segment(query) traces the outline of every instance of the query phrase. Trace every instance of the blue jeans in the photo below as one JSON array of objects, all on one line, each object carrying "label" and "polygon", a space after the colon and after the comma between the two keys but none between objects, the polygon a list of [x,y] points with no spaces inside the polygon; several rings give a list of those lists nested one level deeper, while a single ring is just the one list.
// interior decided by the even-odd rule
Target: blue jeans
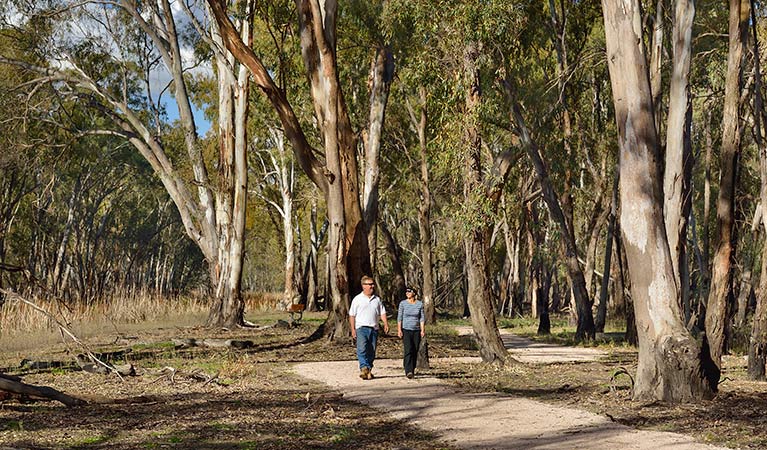
[{"label": "blue jeans", "polygon": [[366,367],[372,370],[375,357],[377,339],[378,331],[371,327],[361,327],[356,329],[357,337],[357,355],[360,369]]}]

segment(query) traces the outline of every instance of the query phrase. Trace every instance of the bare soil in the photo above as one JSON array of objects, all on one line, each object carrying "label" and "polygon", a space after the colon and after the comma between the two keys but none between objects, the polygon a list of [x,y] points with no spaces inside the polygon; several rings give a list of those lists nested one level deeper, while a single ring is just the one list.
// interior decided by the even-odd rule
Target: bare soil
[{"label": "bare soil", "polygon": [[[310,337],[318,322],[306,322],[300,328],[223,331],[216,333],[200,328],[169,328],[138,332],[131,336],[104,335],[87,342],[95,350],[134,349],[127,357],[137,368],[138,376],[124,379],[59,369],[36,372],[18,370],[20,358],[71,360],[79,349],[54,346],[33,352],[0,354],[0,372],[22,375],[25,382],[50,386],[92,401],[88,406],[69,408],[54,402],[29,402],[10,399],[0,402],[0,448],[236,448],[289,449],[300,448],[453,449],[465,445],[411,417],[384,413],[360,402],[351,391],[342,396],[337,389],[304,377],[316,369],[291,369],[296,363],[332,361],[352,367],[349,379],[359,381],[354,372],[354,350],[351,342],[336,346]],[[521,364],[503,369],[464,360],[477,354],[471,337],[443,328],[429,330],[430,354],[436,364],[414,383],[425,382],[427,375],[461,396],[492,392],[492,397],[523,397],[570,410],[595,412],[615,423],[637,428],[685,433],[698,441],[742,448],[767,448],[763,431],[767,416],[766,385],[744,380],[743,358],[728,358],[721,394],[714,400],[694,405],[641,405],[630,401],[630,381],[625,374],[611,380],[622,367],[633,373],[637,354],[626,348],[603,349],[608,357],[599,361]],[[169,340],[179,337],[209,337],[251,339],[256,345],[246,350],[220,351],[201,348],[175,349]],[[372,382],[407,381],[399,372],[400,340],[388,335],[380,340],[379,357],[391,359],[392,378]],[[204,374],[208,382],[169,377],[163,367]],[[506,428],[526,427],[525,414]],[[389,393],[386,400],[395,405],[398,397]]]}]

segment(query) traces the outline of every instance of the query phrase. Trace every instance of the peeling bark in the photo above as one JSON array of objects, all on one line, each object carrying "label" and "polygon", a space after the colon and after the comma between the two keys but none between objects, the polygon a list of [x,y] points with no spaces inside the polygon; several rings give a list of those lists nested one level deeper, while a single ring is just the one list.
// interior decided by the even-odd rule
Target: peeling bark
[{"label": "peeling bark", "polygon": [[618,3],[602,0],[605,26],[608,62],[615,107],[615,115],[619,138],[620,160],[621,229],[628,261],[639,342],[639,358],[634,395],[634,400],[659,400],[671,402],[689,402],[710,397],[716,389],[716,381],[706,377],[711,362],[705,360],[709,353],[697,344],[684,325],[678,300],[679,296],[663,220],[661,178],[659,171],[659,143],[654,122],[652,96],[642,36],[640,6],[637,0]]}]

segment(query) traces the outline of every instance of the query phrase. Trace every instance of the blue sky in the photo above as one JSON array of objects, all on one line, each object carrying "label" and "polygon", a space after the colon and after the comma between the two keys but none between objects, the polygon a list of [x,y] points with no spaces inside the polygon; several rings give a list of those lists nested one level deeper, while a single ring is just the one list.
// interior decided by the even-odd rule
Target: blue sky
[{"label": "blue sky", "polygon": [[[210,122],[205,118],[203,110],[197,108],[193,103],[192,105],[193,111],[199,137],[202,137],[207,133],[211,126]],[[162,101],[168,116],[168,120],[171,124],[179,118],[177,104],[176,106],[175,99],[171,96],[164,96]]]}]

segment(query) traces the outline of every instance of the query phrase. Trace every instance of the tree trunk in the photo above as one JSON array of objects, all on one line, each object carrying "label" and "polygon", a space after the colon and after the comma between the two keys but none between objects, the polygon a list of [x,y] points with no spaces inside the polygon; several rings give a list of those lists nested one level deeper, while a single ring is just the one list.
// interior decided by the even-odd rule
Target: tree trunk
[{"label": "tree trunk", "polygon": [[389,46],[382,46],[376,49],[375,55],[371,63],[370,76],[370,98],[368,128],[365,141],[365,170],[363,196],[364,220],[367,231],[368,246],[371,253],[371,264],[375,266],[376,256],[376,226],[378,217],[380,170],[379,165],[381,142],[386,107],[391,84],[394,74],[394,60]]},{"label": "tree trunk", "polygon": [[404,272],[402,268],[401,257],[399,247],[396,242],[390,231],[384,222],[380,222],[380,230],[384,240],[386,250],[391,260],[393,279],[391,283],[391,295],[386,298],[382,295],[386,308],[393,311],[398,307],[399,301],[405,298],[405,292],[406,286]]},{"label": "tree trunk", "polygon": [[[750,379],[760,381],[766,381],[765,372],[767,361],[767,239],[765,239],[762,252],[762,261],[759,288],[757,295],[757,301],[750,338],[748,352],[748,375]],[[761,150],[762,180],[762,198],[764,199],[767,192],[765,185],[765,178],[767,166],[765,159],[764,150]],[[767,227],[767,220],[764,220],[764,226]]]},{"label": "tree trunk", "polygon": [[[729,31],[729,46],[723,117],[723,128],[719,193],[717,201],[717,245],[713,261],[711,285],[706,307],[705,326],[705,340],[716,368],[721,372],[721,359],[725,349],[725,334],[732,295],[732,262],[735,250],[734,233],[736,180],[740,153],[740,134],[739,115],[740,81],[743,53],[743,45],[747,38],[749,15],[749,0],[730,0]],[[721,374],[716,373],[716,382]]]},{"label": "tree trunk", "polygon": [[86,404],[87,402],[79,398],[70,396],[55,389],[45,386],[39,386],[31,385],[0,376],[0,391],[4,391],[24,395],[52,399],[60,402],[68,407],[72,407]]},{"label": "tree trunk", "polygon": [[603,203],[604,197],[601,187],[593,209],[592,217],[587,227],[587,233],[589,236],[586,252],[586,263],[584,269],[584,277],[589,298],[593,298],[595,294],[595,287],[594,276],[597,254],[597,247],[601,231],[610,214],[610,209],[605,207]]},{"label": "tree trunk", "polygon": [[57,252],[50,285],[53,292],[57,294],[62,283],[62,276],[63,268],[66,264],[65,255],[68,243],[70,238],[72,225],[74,221],[75,203],[80,190],[80,179],[78,178],[74,188],[71,193],[70,198],[67,204],[67,217],[62,234],[61,241]]},{"label": "tree trunk", "polygon": [[542,273],[540,286],[538,290],[537,300],[539,316],[539,326],[537,330],[537,335],[546,335],[550,334],[549,302],[550,302],[549,294],[550,290],[553,271],[548,269],[542,265],[541,268]]},{"label": "tree trunk", "polygon": [[519,239],[515,239],[510,230],[505,199],[505,195],[501,197],[501,202],[503,217],[503,224],[504,241],[506,250],[504,260],[502,275],[500,294],[501,307],[499,313],[503,316],[505,311],[510,316],[512,311],[514,294],[517,287],[515,281],[515,276],[518,276],[519,256]]},{"label": "tree trunk", "polygon": [[504,347],[497,326],[490,293],[490,282],[488,274],[488,257],[490,233],[489,219],[482,214],[478,207],[481,200],[477,195],[485,195],[484,184],[482,178],[481,147],[481,138],[479,132],[479,110],[481,99],[480,77],[477,62],[479,55],[479,45],[473,41],[464,48],[463,61],[464,75],[466,82],[464,137],[466,149],[463,171],[464,179],[464,197],[467,207],[472,208],[472,215],[479,214],[477,218],[472,217],[476,222],[469,227],[468,235],[464,238],[465,261],[467,276],[467,300],[474,329],[483,361],[502,364],[513,361]]},{"label": "tree trunk", "polygon": [[[247,140],[246,125],[248,116],[249,96],[249,75],[246,68],[241,65],[235,68],[232,62],[234,58],[230,53],[223,54],[216,52],[219,79],[218,108],[219,167],[215,219],[218,242],[214,245],[217,250],[216,260],[210,266],[211,278],[216,281],[214,288],[215,298],[208,317],[207,325],[211,327],[232,327],[244,325],[244,303],[241,291],[242,273],[244,257],[244,243],[247,188]],[[240,37],[244,40],[250,42],[252,34],[250,23],[252,10],[248,4],[245,17],[240,24]],[[220,39],[220,35],[216,33],[216,40]]]},{"label": "tree trunk", "polygon": [[526,126],[510,82],[506,81],[504,85],[512,105],[511,111],[512,117],[523,145],[534,166],[538,181],[541,187],[543,198],[547,205],[552,219],[559,227],[562,234],[562,243],[565,249],[565,263],[572,286],[573,294],[577,310],[576,341],[595,339],[595,332],[590,300],[583,271],[580,266],[572,221],[568,221],[559,202],[552,183],[548,175],[548,171],[536,143],[532,139]]},{"label": "tree trunk", "polygon": [[702,264],[700,264],[701,274],[701,283],[702,299],[701,304],[705,306],[710,290],[710,286],[711,274],[709,269],[710,261],[710,240],[711,194],[711,176],[713,145],[713,136],[711,131],[712,121],[712,108],[708,108],[704,127],[705,143],[705,164],[704,187],[703,198],[704,196],[702,223],[703,227],[702,240],[703,249]]},{"label": "tree trunk", "polygon": [[614,178],[609,216],[608,228],[606,236],[606,245],[603,269],[603,276],[600,288],[600,297],[595,324],[595,329],[597,333],[604,333],[607,311],[608,291],[610,279],[613,236],[616,221],[617,209],[618,184],[619,182],[618,171],[616,171]]},{"label": "tree trunk", "polygon": [[301,50],[311,88],[312,97],[324,149],[325,165],[320,163],[283,91],[276,86],[269,73],[253,50],[238,36],[226,12],[226,3],[219,0],[207,0],[224,37],[225,46],[252,72],[254,82],[267,97],[280,118],[286,136],[290,142],[300,166],[325,195],[329,225],[328,244],[330,263],[329,281],[331,286],[332,302],[324,331],[329,339],[351,336],[347,317],[350,293],[360,291],[360,278],[371,273],[368,243],[359,197],[356,152],[356,136],[352,128],[339,82],[336,58],[336,22],[339,5],[334,1],[326,0],[318,2],[303,0],[297,1]]},{"label": "tree trunk", "polygon": [[407,105],[411,123],[417,131],[419,145],[420,167],[420,181],[419,185],[421,197],[419,205],[419,214],[418,218],[419,230],[419,242],[422,264],[422,277],[421,296],[424,306],[426,323],[430,325],[436,323],[437,319],[436,310],[434,303],[434,291],[432,249],[431,216],[431,192],[429,182],[429,169],[426,131],[427,121],[427,102],[426,89],[421,85],[419,89],[420,105],[420,113],[418,117],[408,101]]},{"label": "tree trunk", "polygon": [[663,20],[663,10],[664,0],[656,0],[655,17],[653,25],[651,44],[651,51],[649,72],[653,104],[655,109],[655,116],[656,136],[662,136],[661,121],[662,109],[661,105],[662,87],[662,70],[663,42],[664,33]]},{"label": "tree trunk", "polygon": [[[664,179],[664,221],[669,244],[674,272],[678,285],[686,292],[682,283],[682,272],[686,272],[685,268],[687,255],[686,248],[687,224],[690,208],[690,187],[692,160],[690,141],[690,116],[691,110],[689,94],[689,75],[691,55],[691,41],[693,20],[695,13],[694,0],[676,0],[675,17],[672,35],[673,47],[673,72],[670,82],[669,104]],[[662,1],[658,0],[658,8],[662,10]]]},{"label": "tree trunk", "polygon": [[323,230],[318,237],[317,228],[317,202],[313,197],[311,206],[309,227],[310,233],[310,246],[304,266],[303,277],[304,275],[302,292],[306,295],[304,300],[307,311],[317,311],[317,293],[319,289],[317,264],[318,258],[317,252],[319,248],[327,221],[323,223]]},{"label": "tree trunk", "polygon": [[[748,375],[751,380],[764,381],[767,361],[767,239],[765,239],[763,245],[760,277],[757,298],[749,344],[748,363]],[[761,225],[767,230],[767,181],[767,147],[764,141],[762,117],[763,117],[764,107],[761,91],[762,87],[760,65],[760,56],[758,42],[757,27],[753,27],[755,87],[754,109],[755,129],[756,140],[759,153],[760,171],[760,199],[762,207]],[[753,23],[756,23],[756,12],[752,0],[751,7],[751,15]]]},{"label": "tree trunk", "polygon": [[637,322],[639,345],[639,359],[634,394],[634,400],[649,401],[688,402],[711,396],[716,387],[716,382],[703,376],[704,367],[700,359],[706,356],[684,326],[678,300],[678,288],[676,284],[663,219],[661,181],[658,162],[659,152],[647,65],[642,38],[640,5],[637,0],[618,3],[602,0],[606,37],[608,62],[614,101],[620,153],[621,228],[629,266],[632,295]]}]

